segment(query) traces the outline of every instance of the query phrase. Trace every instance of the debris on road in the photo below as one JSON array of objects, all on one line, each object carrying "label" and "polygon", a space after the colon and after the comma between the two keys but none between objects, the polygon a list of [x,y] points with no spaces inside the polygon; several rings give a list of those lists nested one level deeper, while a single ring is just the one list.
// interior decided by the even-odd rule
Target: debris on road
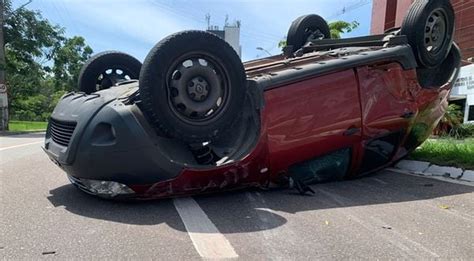
[{"label": "debris on road", "polygon": [[443,205],[438,206],[442,209],[449,209],[451,208],[447,205],[441,204]]}]

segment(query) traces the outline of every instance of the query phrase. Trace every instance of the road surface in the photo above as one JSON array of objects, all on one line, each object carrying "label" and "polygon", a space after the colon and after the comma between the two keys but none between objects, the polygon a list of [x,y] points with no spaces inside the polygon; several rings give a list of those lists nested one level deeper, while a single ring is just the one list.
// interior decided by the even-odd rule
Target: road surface
[{"label": "road surface", "polygon": [[407,259],[474,259],[474,187],[396,173],[386,170],[372,176],[349,181],[313,185],[315,196],[300,196],[292,190],[248,190],[195,197],[136,203],[123,203],[106,201],[84,194],[70,185],[64,173],[48,159],[41,149],[42,133],[0,137],[0,259],[72,258],[85,259],[124,259],[199,260],[205,258],[236,258],[245,260],[390,259],[400,258]]}]

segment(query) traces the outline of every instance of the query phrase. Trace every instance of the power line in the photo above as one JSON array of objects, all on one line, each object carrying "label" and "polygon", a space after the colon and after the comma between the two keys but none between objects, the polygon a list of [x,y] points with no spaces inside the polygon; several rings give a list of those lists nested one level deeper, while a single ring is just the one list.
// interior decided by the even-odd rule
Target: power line
[{"label": "power line", "polygon": [[361,7],[371,3],[371,0],[359,0],[359,1],[349,5],[345,6],[340,10],[337,12],[326,18],[326,20],[330,20],[335,18],[341,15],[348,13]]},{"label": "power line", "polygon": [[201,19],[198,18],[193,15],[188,15],[178,12],[172,8],[164,4],[157,1],[152,1],[151,3],[160,8],[160,10],[162,10],[168,12],[168,13],[176,15],[186,19],[191,20],[200,24],[201,24],[205,25],[206,23],[204,17]]},{"label": "power line", "polygon": [[[188,9],[180,7],[181,8],[171,6],[161,2],[157,1],[152,1],[153,4],[163,9],[168,12],[187,19],[197,22],[201,24],[207,24],[206,15],[210,13],[210,12],[197,7],[193,6],[193,10]],[[245,30],[241,30],[241,34],[243,37],[256,38],[267,41],[281,40],[281,37],[267,32],[264,32],[254,28],[250,29],[251,28],[245,28]],[[218,17],[223,18],[223,22],[225,19],[225,14],[218,14],[216,15],[211,15],[214,17]],[[201,16],[196,16],[196,13],[202,13],[202,19]]]}]

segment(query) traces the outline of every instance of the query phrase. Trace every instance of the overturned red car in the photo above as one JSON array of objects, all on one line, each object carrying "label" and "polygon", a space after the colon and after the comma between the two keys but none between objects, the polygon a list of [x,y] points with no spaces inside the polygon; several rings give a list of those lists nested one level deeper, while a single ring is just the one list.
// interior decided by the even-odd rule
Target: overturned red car
[{"label": "overturned red car", "polygon": [[287,45],[281,55],[242,63],[232,47],[217,36],[204,31],[186,31],[174,34],[162,40],[150,51],[143,64],[127,54],[112,51],[95,55],[84,65],[79,78],[80,91],[69,93],[62,97],[51,116],[43,149],[55,163],[66,172],[72,183],[85,192],[105,198],[153,199],[251,187],[292,186],[304,193],[311,191],[310,183],[350,178],[376,171],[401,159],[427,139],[445,111],[449,94],[460,68],[460,51],[453,42],[454,12],[448,0],[417,0],[412,5],[401,27],[389,30],[385,34],[343,39],[331,39],[327,23],[318,15],[301,16],[292,23],[287,36]]}]

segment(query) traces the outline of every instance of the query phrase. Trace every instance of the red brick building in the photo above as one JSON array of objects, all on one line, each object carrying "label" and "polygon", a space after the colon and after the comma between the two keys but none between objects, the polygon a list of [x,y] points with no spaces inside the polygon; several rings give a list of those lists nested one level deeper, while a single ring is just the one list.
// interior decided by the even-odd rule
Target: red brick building
[{"label": "red brick building", "polygon": [[[467,60],[469,58],[474,57],[474,0],[451,0],[451,2],[455,11],[456,18],[455,29],[455,40],[462,50],[463,60]],[[403,20],[413,0],[373,0],[371,31],[372,34],[378,34],[382,33],[387,29],[401,26]]]}]

